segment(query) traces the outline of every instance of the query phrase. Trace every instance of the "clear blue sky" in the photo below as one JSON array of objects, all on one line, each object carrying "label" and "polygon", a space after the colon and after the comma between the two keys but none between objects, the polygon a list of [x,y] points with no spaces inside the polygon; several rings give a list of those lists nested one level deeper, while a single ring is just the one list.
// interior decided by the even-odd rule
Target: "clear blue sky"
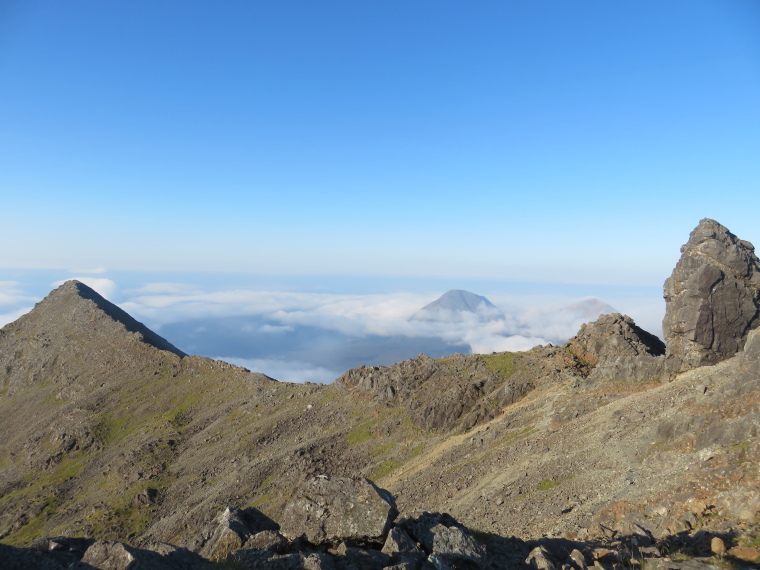
[{"label": "clear blue sky", "polygon": [[0,193],[2,200],[0,267],[83,269],[229,271],[269,274],[329,274],[430,276],[649,285],[660,285],[678,259],[678,249],[701,217],[712,217],[760,247],[760,3],[755,0],[397,1],[115,1],[3,0],[0,4]]}]

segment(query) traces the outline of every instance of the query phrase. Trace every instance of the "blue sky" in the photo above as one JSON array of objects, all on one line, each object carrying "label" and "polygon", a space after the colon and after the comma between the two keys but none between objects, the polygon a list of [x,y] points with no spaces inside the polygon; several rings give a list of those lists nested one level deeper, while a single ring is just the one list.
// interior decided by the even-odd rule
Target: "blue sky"
[{"label": "blue sky", "polygon": [[[742,238],[760,244],[757,220],[760,191],[760,6],[755,0],[507,1],[258,2],[6,0],[0,4],[0,240],[0,325],[15,319],[64,279],[79,277],[188,352],[227,359],[283,379],[328,381],[358,363],[384,364],[426,352],[521,349],[543,341],[560,342],[577,331],[579,316],[562,308],[595,296],[657,334],[664,309],[661,288],[690,232],[702,217],[714,217]],[[505,318],[488,326],[410,324],[407,317],[448,289],[466,289],[488,297],[505,312]]]},{"label": "blue sky", "polygon": [[701,217],[713,217],[745,239],[758,241],[756,220],[760,171],[760,5],[753,0],[690,1],[361,2],[37,1],[6,0],[0,7],[0,191],[3,197],[0,267],[218,272],[262,274],[434,277],[540,282],[660,286],[678,258],[678,249]]}]

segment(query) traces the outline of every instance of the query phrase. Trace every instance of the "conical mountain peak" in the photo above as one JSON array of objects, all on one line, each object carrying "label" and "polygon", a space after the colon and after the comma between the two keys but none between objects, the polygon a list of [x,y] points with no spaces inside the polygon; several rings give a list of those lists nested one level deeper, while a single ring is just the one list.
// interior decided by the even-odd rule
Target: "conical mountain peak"
[{"label": "conical mountain peak", "polygon": [[89,286],[77,280],[69,280],[50,292],[47,297],[38,303],[31,312],[6,327],[7,329],[31,328],[36,329],[36,334],[46,336],[55,336],[59,333],[70,338],[74,342],[80,342],[92,332],[101,329],[104,324],[115,323],[122,326],[109,331],[111,335],[118,334],[118,329],[138,336],[141,341],[158,349],[186,357],[185,353],[135,319],[126,312],[106,299]]},{"label": "conical mountain peak", "polygon": [[464,315],[471,314],[475,315],[481,320],[491,320],[503,317],[502,312],[485,297],[463,290],[454,289],[448,291],[432,302],[423,307],[412,316],[412,320],[437,321],[453,321],[460,320]]}]

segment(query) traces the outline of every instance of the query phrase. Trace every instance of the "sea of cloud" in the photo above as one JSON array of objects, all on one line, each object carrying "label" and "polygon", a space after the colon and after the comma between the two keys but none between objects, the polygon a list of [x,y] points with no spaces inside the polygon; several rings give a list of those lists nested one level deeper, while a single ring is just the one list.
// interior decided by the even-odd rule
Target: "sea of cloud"
[{"label": "sea of cloud", "polygon": [[[664,305],[660,298],[629,296],[600,300],[559,295],[510,295],[491,294],[487,297],[504,313],[499,318],[483,321],[478,315],[464,313],[449,321],[416,320],[409,317],[445,291],[368,293],[360,294],[267,290],[241,287],[201,286],[183,282],[148,282],[135,286],[120,286],[117,280],[102,275],[84,274],[74,277],[85,283],[186,352],[225,360],[285,381],[330,382],[350,368],[362,365],[386,365],[424,353],[436,357],[456,352],[475,353],[527,350],[539,344],[560,344],[575,334],[582,323],[597,317],[593,312],[607,303],[619,311],[629,313],[646,329],[659,334]],[[20,281],[0,281],[0,326],[16,319],[39,300]],[[55,287],[64,281],[56,280],[50,284]]]}]

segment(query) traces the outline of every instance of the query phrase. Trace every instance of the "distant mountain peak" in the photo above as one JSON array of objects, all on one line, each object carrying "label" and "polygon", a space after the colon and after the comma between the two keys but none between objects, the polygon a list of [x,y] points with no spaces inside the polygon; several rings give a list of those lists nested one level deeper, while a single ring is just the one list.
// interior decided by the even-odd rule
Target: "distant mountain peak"
[{"label": "distant mountain peak", "polygon": [[619,312],[614,308],[596,297],[588,297],[573,304],[560,309],[562,312],[574,314],[581,318],[593,320],[604,314],[611,314]]},{"label": "distant mountain peak", "polygon": [[461,320],[468,314],[475,315],[482,321],[494,320],[503,317],[503,313],[485,297],[465,290],[454,289],[448,291],[432,302],[423,307],[412,316],[410,320],[435,321],[454,321]]}]

